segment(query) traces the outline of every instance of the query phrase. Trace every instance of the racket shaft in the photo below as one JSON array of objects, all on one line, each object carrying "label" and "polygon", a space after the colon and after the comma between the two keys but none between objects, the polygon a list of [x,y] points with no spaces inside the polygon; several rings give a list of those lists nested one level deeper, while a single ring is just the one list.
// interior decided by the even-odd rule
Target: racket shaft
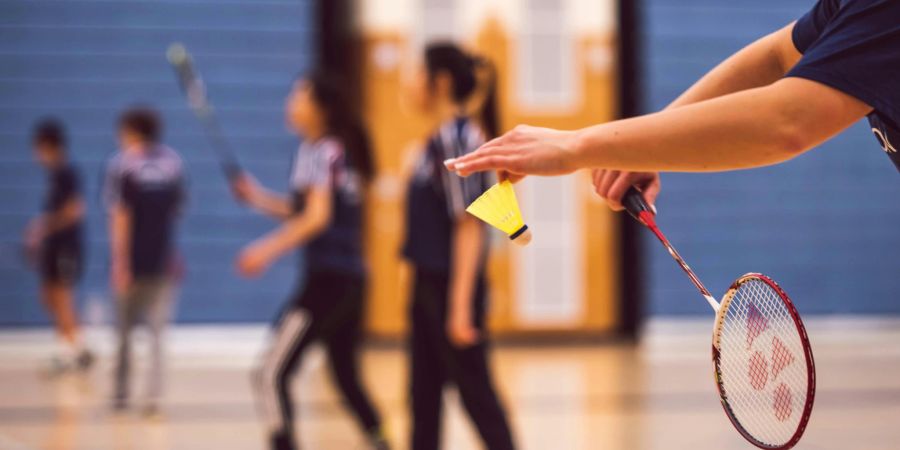
[{"label": "racket shaft", "polygon": [[638,190],[633,187],[625,194],[622,202],[629,214],[649,229],[658,239],[663,245],[707,301],[714,311],[718,311],[719,304],[685,261],[663,234],[656,224],[653,212]]},{"label": "racket shaft", "polygon": [[189,106],[201,122],[221,168],[227,178],[231,180],[239,176],[242,171],[235,155],[225,139],[212,108],[208,101],[205,86],[202,80],[194,69],[191,58],[185,52],[185,56],[172,63],[178,77],[180,85],[188,100]]},{"label": "racket shaft", "polygon": [[242,171],[235,155],[223,134],[216,118],[211,112],[204,116],[199,116],[204,126],[207,136],[219,162],[220,166],[228,179],[231,180],[238,176]]}]

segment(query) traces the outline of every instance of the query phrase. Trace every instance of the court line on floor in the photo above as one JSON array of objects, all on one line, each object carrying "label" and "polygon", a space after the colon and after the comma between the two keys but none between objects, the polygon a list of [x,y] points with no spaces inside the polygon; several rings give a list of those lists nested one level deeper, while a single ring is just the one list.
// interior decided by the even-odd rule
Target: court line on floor
[{"label": "court line on floor", "polygon": [[[708,391],[686,391],[675,393],[623,393],[593,394],[585,396],[565,395],[534,395],[507,398],[507,406],[517,415],[558,415],[570,413],[618,413],[625,414],[648,413],[678,413],[718,409],[718,399]],[[170,402],[164,407],[166,422],[170,425],[186,423],[220,422],[243,422],[256,419],[255,407],[251,402]],[[0,407],[0,424],[45,424],[58,416],[59,411],[74,412],[80,418],[93,420],[137,417],[138,408],[132,413],[117,414],[95,403],[80,409],[72,406],[58,407],[50,405],[7,407]],[[890,406],[900,406],[900,387],[895,388],[827,390],[817,392],[818,409],[849,411],[854,409]],[[301,402],[297,405],[300,417],[328,417],[345,414],[345,409],[340,401],[322,400]],[[388,411],[406,410],[406,401],[395,399],[379,402],[381,407],[389,406]]]}]

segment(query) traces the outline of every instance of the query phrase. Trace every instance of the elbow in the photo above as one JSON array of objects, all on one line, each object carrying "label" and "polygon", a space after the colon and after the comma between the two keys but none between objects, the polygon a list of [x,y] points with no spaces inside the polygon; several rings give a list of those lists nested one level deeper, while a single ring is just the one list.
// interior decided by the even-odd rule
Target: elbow
[{"label": "elbow", "polygon": [[321,213],[315,215],[310,222],[309,226],[311,234],[314,236],[318,235],[325,231],[330,224],[331,220],[331,215],[327,213]]},{"label": "elbow", "polygon": [[781,120],[780,123],[771,128],[775,131],[770,143],[770,147],[772,151],[773,163],[777,163],[793,159],[808,150],[813,144],[810,140],[808,130],[799,121],[793,120]]}]

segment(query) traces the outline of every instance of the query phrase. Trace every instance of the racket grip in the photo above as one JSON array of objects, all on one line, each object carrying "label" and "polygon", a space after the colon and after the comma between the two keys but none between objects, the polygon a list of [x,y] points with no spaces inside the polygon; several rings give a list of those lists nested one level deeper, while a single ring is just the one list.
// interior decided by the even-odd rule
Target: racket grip
[{"label": "racket grip", "polygon": [[648,211],[653,213],[653,209],[651,207],[645,200],[642,194],[639,190],[632,186],[625,194],[622,199],[622,204],[627,212],[638,221],[643,222],[639,215],[641,212]]}]

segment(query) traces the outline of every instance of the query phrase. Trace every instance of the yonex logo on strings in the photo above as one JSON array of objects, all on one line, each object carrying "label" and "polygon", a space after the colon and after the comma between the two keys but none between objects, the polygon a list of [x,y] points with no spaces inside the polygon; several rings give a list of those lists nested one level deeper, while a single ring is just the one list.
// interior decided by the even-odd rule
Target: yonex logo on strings
[{"label": "yonex logo on strings", "polygon": [[[791,353],[783,341],[774,335],[771,341],[771,352],[770,357],[761,351],[754,351],[749,360],[749,377],[751,386],[758,391],[764,390],[772,382],[779,382],[775,388],[772,405],[774,414],[779,421],[785,421],[792,416],[793,408],[793,396],[787,384],[778,380],[783,371],[795,362],[795,358]],[[755,305],[751,303],[749,307],[746,321],[748,350],[753,348],[757,340],[769,327],[769,319],[763,315]]]}]

